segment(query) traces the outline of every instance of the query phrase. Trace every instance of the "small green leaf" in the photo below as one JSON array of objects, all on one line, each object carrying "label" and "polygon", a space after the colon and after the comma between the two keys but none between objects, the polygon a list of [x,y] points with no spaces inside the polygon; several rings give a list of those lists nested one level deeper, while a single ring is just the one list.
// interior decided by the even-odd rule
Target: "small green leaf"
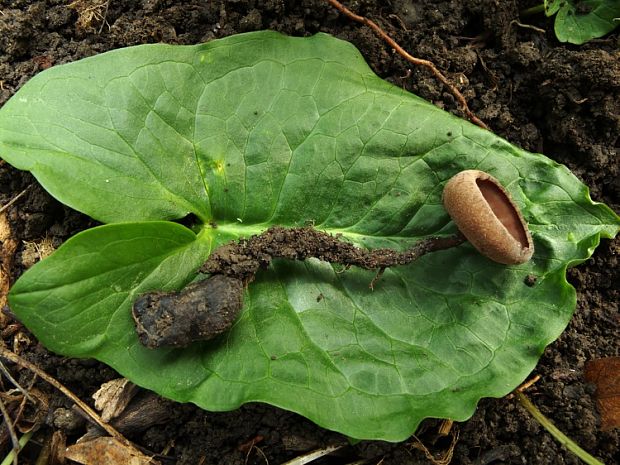
[{"label": "small green leaf", "polygon": [[97,227],[80,233],[68,240],[53,254],[30,269],[11,289],[10,296],[11,305],[17,309],[33,309],[20,315],[24,324],[43,333],[46,344],[70,356],[80,356],[88,353],[109,351],[111,345],[122,351],[129,350],[137,343],[132,326],[130,307],[140,293],[158,289],[175,289],[184,286],[209,254],[211,241],[206,236],[201,239],[188,229],[175,223],[157,221],[153,222],[113,224]]},{"label": "small green leaf", "polygon": [[557,13],[554,25],[555,34],[559,41],[568,42],[579,45],[595,38],[602,37],[616,28],[619,24],[614,19],[620,16],[620,1],[616,0],[545,0],[545,10],[547,17]]},{"label": "small green leaf", "polygon": [[[235,36],[192,47],[152,45],[118,50],[45,71],[31,80],[0,110],[0,155],[14,166],[30,170],[51,194],[73,207],[109,224],[82,233],[63,244],[53,255],[24,273],[8,296],[13,311],[47,347],[62,354],[101,359],[138,384],[178,401],[191,401],[209,410],[229,410],[249,401],[263,401],[301,413],[321,425],[353,437],[401,440],[409,436],[424,417],[468,419],[480,397],[506,395],[532,371],[544,347],[560,335],[575,309],[575,291],[565,280],[565,269],[589,257],[601,238],[616,235],[620,220],[607,206],[591,202],[587,189],[567,169],[538,154],[527,153],[491,133],[453,116],[375,76],[352,45],[322,34],[307,38],[289,38],[269,31]],[[509,189],[530,224],[537,250],[532,261],[519,266],[501,266],[484,259],[469,245],[430,254],[412,264],[387,270],[373,291],[368,287],[375,273],[352,269],[343,272],[328,263],[277,261],[248,285],[242,315],[229,333],[184,349],[149,350],[138,344],[129,309],[139,293],[156,289],[179,289],[192,279],[212,249],[228,241],[258,233],[273,225],[297,226],[309,223],[365,248],[390,247],[401,251],[428,235],[449,235],[456,230],[440,203],[443,184],[458,171],[473,168],[489,171]],[[192,213],[202,221],[194,231],[168,221]],[[538,278],[533,288],[523,284],[529,274]]]}]

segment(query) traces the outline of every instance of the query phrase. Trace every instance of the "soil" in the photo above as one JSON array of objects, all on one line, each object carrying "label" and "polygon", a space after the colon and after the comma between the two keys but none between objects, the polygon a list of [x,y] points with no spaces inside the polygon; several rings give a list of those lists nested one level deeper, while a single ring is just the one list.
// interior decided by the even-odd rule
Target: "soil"
[{"label": "soil", "polygon": [[[527,150],[541,152],[570,168],[591,190],[592,197],[620,211],[620,164],[618,160],[620,125],[620,36],[617,32],[579,47],[557,42],[551,22],[542,15],[519,19],[519,11],[538,3],[534,0],[393,0],[385,2],[357,0],[346,2],[356,12],[372,18],[413,55],[431,60],[459,86],[473,111],[499,135]],[[70,9],[64,0],[0,0],[0,106],[29,79],[43,69],[120,47],[153,42],[192,44],[251,30],[272,29],[293,35],[309,35],[323,30],[355,44],[378,75],[460,116],[452,95],[426,71],[411,66],[391,50],[367,28],[340,15],[323,0],[246,0],[212,1],[140,0],[111,1],[77,0]],[[578,291],[576,314],[562,336],[547,348],[534,373],[543,377],[529,392],[530,398],[567,435],[607,464],[620,463],[620,431],[602,432],[591,385],[584,381],[585,361],[619,354],[620,337],[618,256],[620,241],[603,241],[591,259],[568,272],[568,278]],[[126,433],[130,440],[155,453],[168,449],[166,463],[280,464],[313,448],[347,441],[337,434],[322,429],[295,414],[262,404],[250,404],[230,413],[208,413],[190,405],[172,404],[166,423]],[[459,431],[452,462],[459,464],[578,464],[579,460],[554,440],[511,398],[483,400],[471,420],[454,426]],[[17,250],[10,266],[11,280],[17,279],[34,253],[42,255],[43,243],[54,246],[96,223],[53,200],[28,173],[19,172],[5,163],[0,164],[0,206],[24,192],[5,212]],[[0,321],[4,342],[51,374],[88,402],[101,383],[117,377],[113,370],[95,361],[63,358],[47,352],[28,332],[5,315]],[[424,464],[430,462],[413,439],[399,444],[368,441],[344,447],[336,455],[316,460],[317,464],[349,463],[361,459],[384,464]],[[34,385],[48,398],[50,413],[19,460],[33,464],[41,444],[46,443],[54,430],[63,428],[70,444],[85,431],[84,422],[59,420],[72,405],[43,382]],[[437,437],[438,421],[426,420],[417,436],[435,453],[446,449],[451,441]],[[30,373],[11,367],[16,378],[28,387]],[[8,450],[4,431],[0,458]]]}]

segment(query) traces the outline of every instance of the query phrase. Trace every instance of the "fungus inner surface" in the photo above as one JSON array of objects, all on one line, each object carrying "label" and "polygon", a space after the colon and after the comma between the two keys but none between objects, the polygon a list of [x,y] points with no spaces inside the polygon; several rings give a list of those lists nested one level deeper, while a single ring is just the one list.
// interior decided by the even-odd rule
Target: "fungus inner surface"
[{"label": "fungus inner surface", "polygon": [[529,244],[525,230],[521,220],[515,208],[510,200],[504,192],[492,181],[483,179],[477,179],[476,183],[483,196],[496,216],[512,236],[520,243],[523,248],[527,248]]}]

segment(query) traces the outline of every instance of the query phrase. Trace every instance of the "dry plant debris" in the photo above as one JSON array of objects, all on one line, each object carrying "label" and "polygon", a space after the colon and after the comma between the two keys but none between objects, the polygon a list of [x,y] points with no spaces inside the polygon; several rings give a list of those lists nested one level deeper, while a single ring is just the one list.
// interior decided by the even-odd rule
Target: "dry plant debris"
[{"label": "dry plant debris", "polygon": [[7,360],[29,370],[61,392],[72,401],[92,420],[101,428],[107,432],[114,440],[129,449],[134,449],[137,455],[142,455],[129,440],[128,441],[125,437],[109,424],[105,423],[97,413],[80,399],[72,392],[57,380],[39,368],[3,346],[0,346],[0,358]]},{"label": "dry plant debris", "polygon": [[38,241],[23,241],[24,247],[21,256],[21,263],[25,268],[29,268],[39,261],[40,261],[49,256],[54,252],[55,248],[53,244],[52,239],[47,236]]},{"label": "dry plant debris", "polygon": [[[10,286],[10,270],[12,265],[18,242],[13,236],[6,214],[3,211],[0,215],[0,310],[7,304],[7,297]],[[5,328],[8,321],[3,313],[0,313],[0,331]]]},{"label": "dry plant debris", "polygon": [[117,417],[122,413],[138,391],[138,387],[125,378],[121,378],[112,380],[101,385],[100,389],[91,396],[95,402],[95,408],[100,411],[103,421],[108,422]]},{"label": "dry plant debris", "polygon": [[106,437],[101,437],[90,441],[69,446],[66,450],[65,457],[78,463],[86,465],[154,465],[159,464],[159,462],[143,454],[132,447],[130,447],[114,438]]},{"label": "dry plant debris", "polygon": [[106,17],[110,0],[76,0],[68,5],[68,7],[75,10],[78,15],[76,26],[79,30],[90,32],[95,32],[100,33],[106,23]]},{"label": "dry plant debris", "polygon": [[620,427],[620,357],[608,357],[606,358],[592,360],[586,363],[585,370],[585,376],[587,381],[596,385],[596,395],[597,405],[601,418],[601,424],[600,429],[606,431]]}]

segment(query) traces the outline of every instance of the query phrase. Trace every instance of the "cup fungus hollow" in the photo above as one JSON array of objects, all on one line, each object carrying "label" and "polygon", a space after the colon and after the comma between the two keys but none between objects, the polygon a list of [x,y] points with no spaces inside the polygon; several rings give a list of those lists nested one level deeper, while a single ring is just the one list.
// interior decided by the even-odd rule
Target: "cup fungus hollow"
[{"label": "cup fungus hollow", "polygon": [[443,192],[443,203],[447,211],[461,232],[478,251],[490,259],[503,264],[518,264],[526,262],[532,257],[534,251],[533,240],[522,215],[505,188],[493,177],[487,173],[477,170],[466,170],[457,174],[448,181]]}]

